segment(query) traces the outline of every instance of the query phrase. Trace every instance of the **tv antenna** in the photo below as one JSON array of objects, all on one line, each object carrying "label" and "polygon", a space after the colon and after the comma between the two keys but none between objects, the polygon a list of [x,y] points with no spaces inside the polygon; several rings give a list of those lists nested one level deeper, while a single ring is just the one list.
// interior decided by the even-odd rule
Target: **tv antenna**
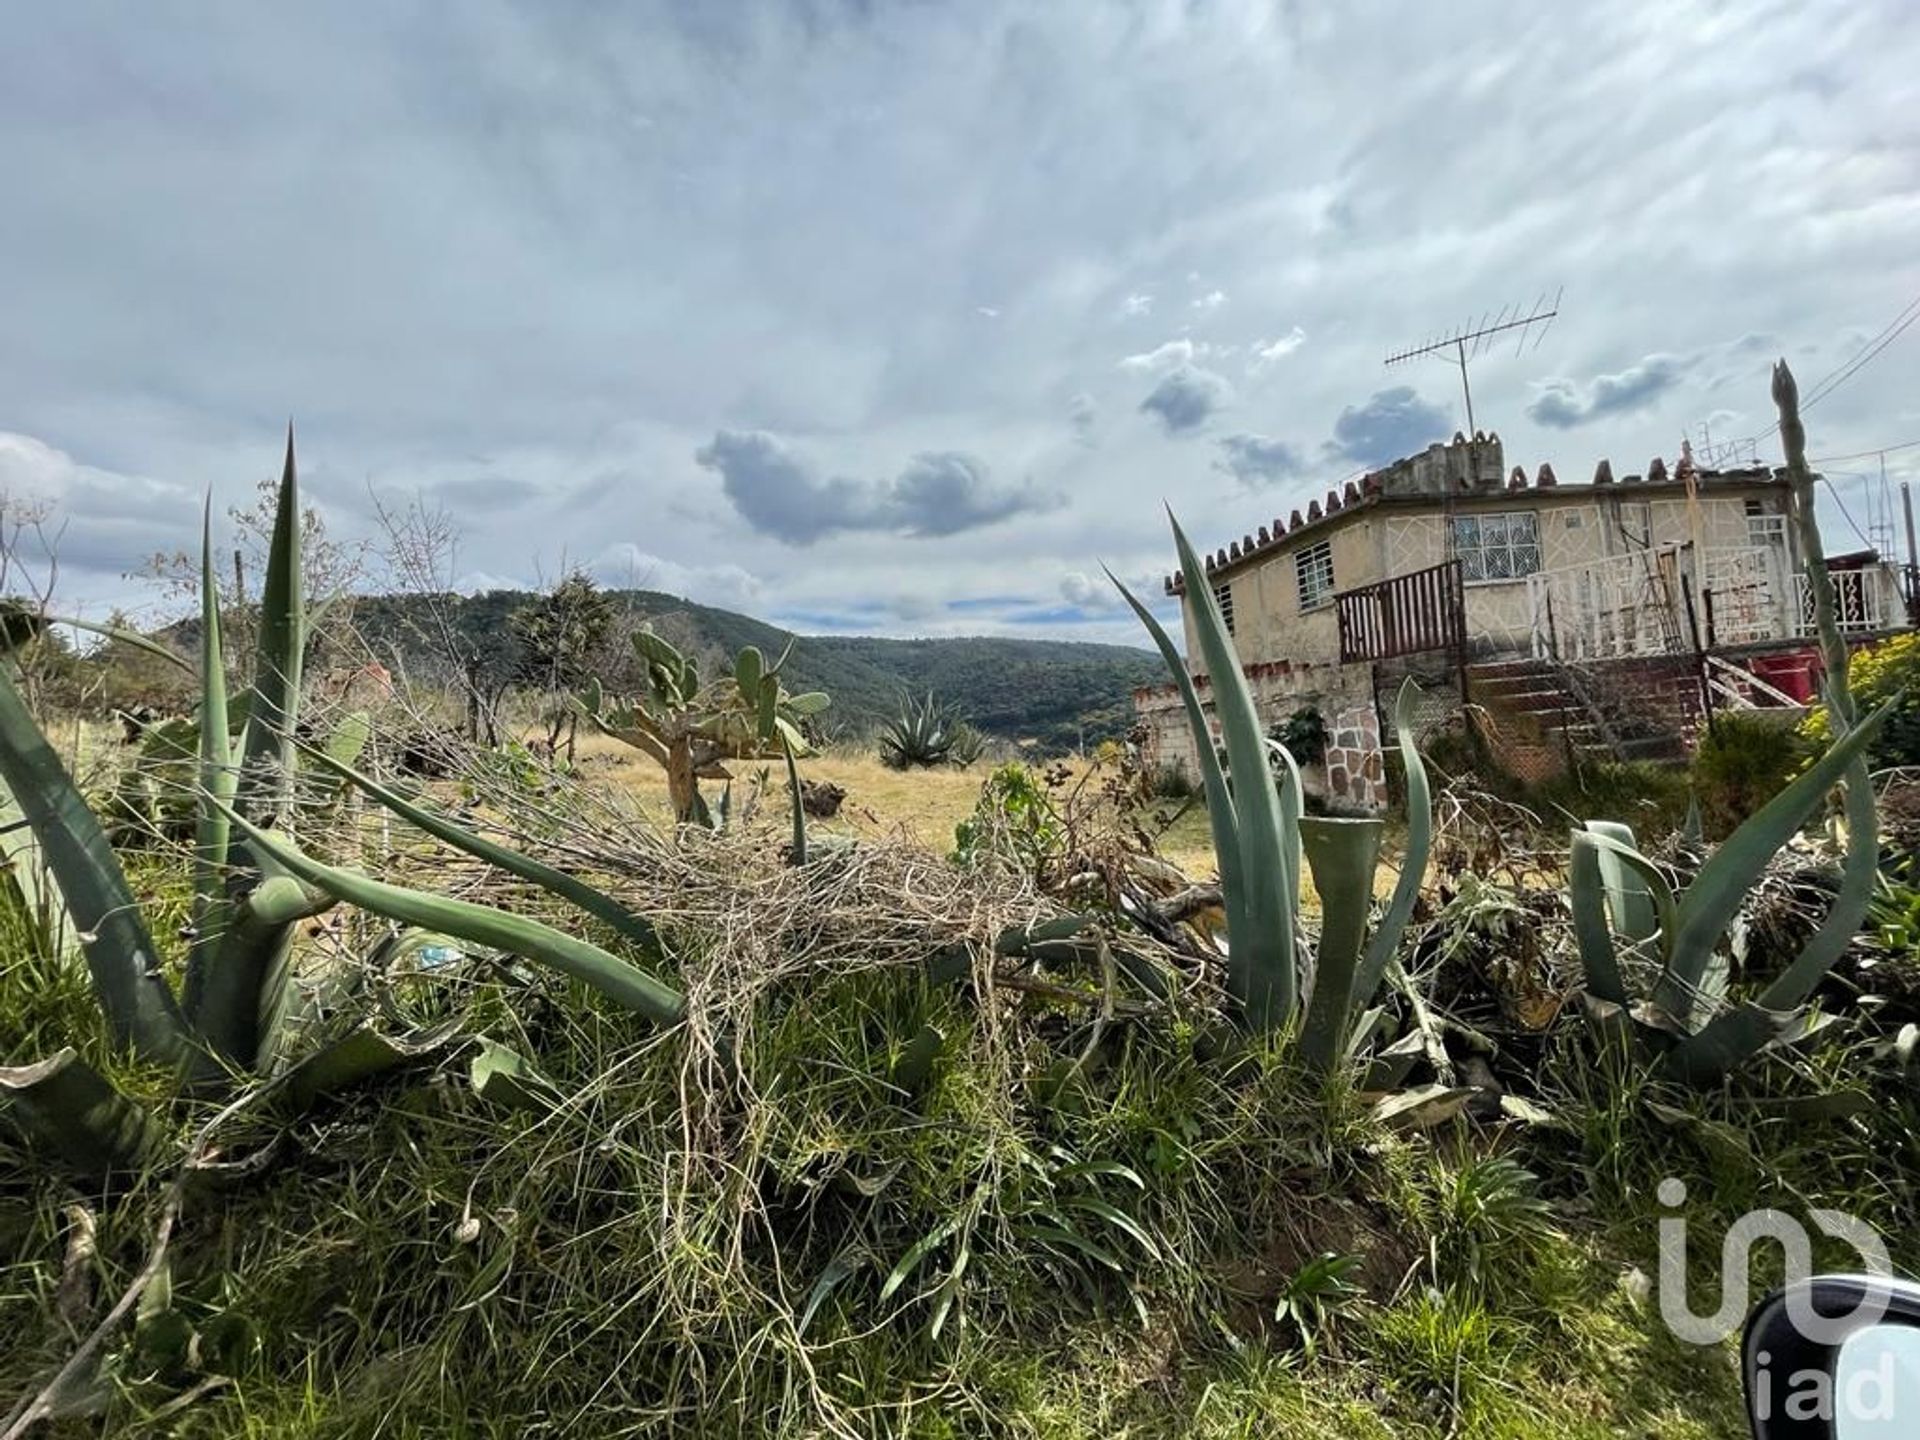
[{"label": "tv antenna", "polygon": [[1471,437],[1476,431],[1468,372],[1469,362],[1487,350],[1494,337],[1518,331],[1516,356],[1525,350],[1529,331],[1536,326],[1541,327],[1534,339],[1535,349],[1543,340],[1552,320],[1557,316],[1563,286],[1549,303],[1544,291],[1528,313],[1521,314],[1518,307],[1504,307],[1496,314],[1489,312],[1478,322],[1412,347],[1388,355],[1383,362],[1389,367],[1429,355],[1441,355],[1457,365],[1460,373],[1467,418],[1467,434]]}]

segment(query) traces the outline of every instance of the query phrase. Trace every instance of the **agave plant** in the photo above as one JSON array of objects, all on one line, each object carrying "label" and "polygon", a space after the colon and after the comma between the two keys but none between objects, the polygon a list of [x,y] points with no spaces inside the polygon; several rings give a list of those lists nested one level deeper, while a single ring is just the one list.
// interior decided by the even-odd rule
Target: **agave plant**
[{"label": "agave plant", "polygon": [[965,733],[971,728],[960,721],[929,692],[922,701],[906,700],[900,715],[887,722],[878,736],[878,752],[882,763],[893,769],[930,768],[954,762],[956,747],[963,746],[977,759],[979,754]]},{"label": "agave plant", "polygon": [[[284,1093],[311,1098],[422,1052],[423,1037],[384,1038],[367,1021],[303,1058],[290,1055],[289,973],[296,927],[343,899],[394,921],[517,954],[572,974],[657,1021],[678,1018],[679,995],[630,961],[577,938],[506,912],[401,889],[308,859],[287,840],[300,748],[295,739],[307,621],[302,591],[297,471],[290,433],[264,589],[255,674],[241,701],[245,715],[236,754],[212,567],[210,510],[203,522],[201,635],[192,914],[183,985],[176,996],[149,926],[99,822],[0,663],[0,780],[33,850],[16,838],[7,847],[13,875],[5,899],[33,899],[31,932],[44,943],[71,934],[87,966],[115,1050],[177,1070],[196,1089],[251,1076],[282,1080]],[[0,1101],[31,1137],[93,1178],[141,1166],[153,1157],[166,1128],[68,1047],[38,1062],[0,1069]],[[580,882],[449,826],[429,827],[439,837],[577,901]],[[651,952],[653,931],[635,916],[622,925],[608,902],[586,907]],[[321,767],[367,786],[340,755],[321,754]],[[53,900],[65,911],[64,924],[48,922]]]},{"label": "agave plant", "polygon": [[726,761],[779,758],[785,745],[804,756],[809,749],[801,728],[804,721],[828,708],[830,698],[822,692],[790,694],[778,676],[786,656],[769,666],[758,647],[746,646],[736,657],[732,673],[702,683],[695,661],[648,628],[635,631],[630,640],[646,674],[646,692],[629,700],[613,700],[595,679],[579,699],[580,708],[601,731],[649,754],[667,773],[671,805],[678,823],[711,823],[698,785],[702,779],[730,780]]},{"label": "agave plant", "polygon": [[[1425,869],[1432,836],[1429,783],[1411,731],[1413,685],[1402,685],[1394,717],[1408,784],[1408,843],[1393,896],[1370,938],[1367,926],[1383,826],[1378,819],[1303,818],[1300,773],[1285,746],[1266,737],[1225,622],[1201,564],[1179,524],[1170,518],[1203,659],[1209,674],[1225,753],[1225,765],[1187,667],[1163,626],[1125,586],[1107,572],[1154,640],[1183,698],[1199,761],[1227,918],[1227,988],[1247,1025],[1268,1032],[1300,1019],[1299,898],[1303,853],[1321,899],[1323,920],[1300,1033],[1303,1059],[1328,1071],[1351,1055],[1355,1032],[1372,1028],[1354,1019],[1376,992],[1406,928]],[[1268,756],[1280,761],[1280,783],[1273,783]]]},{"label": "agave plant", "polygon": [[[1838,625],[1818,527],[1795,382],[1783,361],[1774,368],[1773,387],[1786,456],[1792,516],[1814,600],[1829,710],[1837,739],[1815,763],[1732,833],[1711,855],[1685,890],[1676,896],[1663,870],[1642,854],[1629,827],[1591,820],[1571,838],[1570,898],[1591,1010],[1616,1033],[1630,1033],[1659,1054],[1662,1071],[1689,1084],[1713,1084],[1799,1024],[1803,1006],[1858,932],[1871,903],[1877,868],[1877,814],[1865,755],[1899,698],[1860,718],[1848,687],[1848,650]],[[1839,888],[1830,911],[1791,964],[1759,994],[1700,1018],[1724,999],[1724,970],[1715,962],[1718,942],[1774,855],[1812,818],[1837,784],[1844,784],[1847,843]],[[1655,971],[1650,992],[1638,998],[1629,991],[1628,977],[1636,967]]]}]

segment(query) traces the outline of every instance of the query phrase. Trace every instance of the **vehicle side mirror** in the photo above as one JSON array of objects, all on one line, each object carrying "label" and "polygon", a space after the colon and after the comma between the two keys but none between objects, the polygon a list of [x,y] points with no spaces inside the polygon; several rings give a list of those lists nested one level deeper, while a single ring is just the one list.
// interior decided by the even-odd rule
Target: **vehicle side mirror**
[{"label": "vehicle side mirror", "polygon": [[1754,1440],[1901,1440],[1920,1435],[1920,1284],[1886,1277],[1829,1275],[1798,1282],[1770,1295],[1748,1316],[1743,1343],[1743,1374],[1747,1407]]}]

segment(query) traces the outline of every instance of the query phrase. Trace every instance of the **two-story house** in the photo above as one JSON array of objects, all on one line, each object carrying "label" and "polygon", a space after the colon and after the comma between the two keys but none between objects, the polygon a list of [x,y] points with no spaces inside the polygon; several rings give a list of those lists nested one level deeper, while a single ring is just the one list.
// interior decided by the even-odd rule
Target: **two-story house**
[{"label": "two-story house", "polygon": [[[1379,698],[1398,673],[1415,673],[1445,701],[1509,718],[1508,736],[1541,752],[1535,761],[1585,752],[1655,753],[1675,740],[1705,704],[1795,704],[1813,693],[1812,603],[1787,517],[1787,483],[1769,469],[1700,470],[1687,458],[1617,477],[1603,460],[1589,483],[1561,484],[1549,466],[1507,472],[1498,435],[1454,436],[1270,523],[1206,558],[1207,573],[1264,717],[1277,724],[1303,709],[1318,712],[1330,740],[1319,778],[1332,800],[1367,809],[1384,804]],[[1869,553],[1831,559],[1842,627],[1866,638],[1907,623],[1895,569]],[[1192,744],[1176,694],[1166,685],[1135,694],[1151,760],[1192,767]],[[1190,601],[1176,573],[1166,589],[1183,600],[1187,653],[1205,692]]]}]

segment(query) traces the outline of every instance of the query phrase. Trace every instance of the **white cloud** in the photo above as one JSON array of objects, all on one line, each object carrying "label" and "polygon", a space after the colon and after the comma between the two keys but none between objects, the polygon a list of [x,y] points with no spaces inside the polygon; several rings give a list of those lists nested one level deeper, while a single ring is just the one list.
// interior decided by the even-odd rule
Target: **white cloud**
[{"label": "white cloud", "polygon": [[[470,6],[423,30],[379,7],[224,7],[186,43],[146,9],[20,6],[0,55],[0,171],[10,178],[0,269],[12,283],[0,369],[1,427],[39,442],[30,468],[71,517],[63,572],[79,599],[108,596],[147,549],[193,543],[203,486],[223,509],[273,473],[287,413],[300,420],[303,472],[334,525],[364,533],[366,488],[438,498],[463,521],[462,571],[529,578],[622,541],[697,572],[731,564],[756,580],[763,613],[847,612],[846,597],[1032,595],[1037,577],[1167,569],[1162,497],[1181,505],[1202,547],[1246,531],[1233,477],[1353,468],[1466,422],[1445,366],[1383,375],[1382,353],[1567,281],[1564,311],[1539,348],[1493,347],[1473,362],[1476,421],[1500,432],[1512,462],[1582,476],[1603,453],[1635,471],[1714,410],[1716,440],[1762,431],[1771,418],[1766,363],[1787,354],[1807,390],[1896,314],[1920,235],[1910,156],[1913,26],[1909,0],[1770,8],[1745,19],[1650,0],[1555,8],[1502,0],[1375,12],[1340,6],[810,6],[750,0],[721,7]],[[1865,450],[1913,434],[1915,330],[1808,414],[1815,455]],[[801,550],[756,525],[693,455],[721,432],[773,434],[816,467],[739,476],[759,519],[814,539]],[[1065,504],[961,529],[1025,486]],[[1743,224],[1693,226],[1679,248],[1662,194]],[[785,511],[775,480],[796,473],[825,489]],[[1655,355],[1705,357],[1678,372],[1645,365]],[[1310,335],[1312,365],[1273,352]],[[1139,641],[1119,615],[1101,635]]]},{"label": "white cloud", "polygon": [[736,564],[690,565],[652,554],[630,541],[609,546],[587,567],[602,584],[615,587],[659,590],[704,604],[737,609],[752,609],[763,599],[764,588],[756,576]]},{"label": "white cloud", "polygon": [[1259,375],[1274,363],[1298,350],[1307,340],[1306,331],[1296,324],[1288,333],[1273,341],[1261,340],[1254,342],[1247,367],[1248,375]]},{"label": "white cloud", "polygon": [[1150,351],[1129,355],[1119,360],[1118,369],[1136,374],[1163,374],[1211,354],[1208,344],[1181,337],[1164,343]]},{"label": "white cloud", "polygon": [[1225,292],[1217,288],[1195,299],[1191,302],[1191,308],[1204,312],[1210,312],[1218,309],[1226,303],[1228,298]]}]

